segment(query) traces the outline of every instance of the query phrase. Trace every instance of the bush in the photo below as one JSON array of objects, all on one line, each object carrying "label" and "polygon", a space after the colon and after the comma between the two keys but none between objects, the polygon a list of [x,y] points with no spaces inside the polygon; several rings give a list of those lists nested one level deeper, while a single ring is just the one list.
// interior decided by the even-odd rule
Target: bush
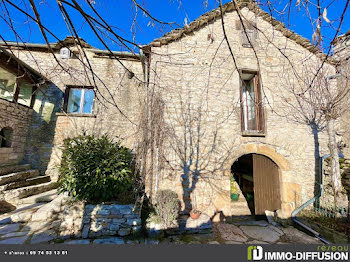
[{"label": "bush", "polygon": [[135,195],[135,185],[136,177],[134,173],[133,156],[131,150],[125,147],[121,146],[120,141],[114,142],[105,135],[99,138],[92,136],[79,136],[75,138],[67,139],[64,142],[63,156],[60,168],[60,178],[59,182],[60,186],[60,191],[66,191],[72,196],[80,200],[85,200],[89,202],[94,203],[117,200],[124,203],[131,203]]},{"label": "bush", "polygon": [[162,190],[157,193],[156,198],[155,197],[156,203],[154,209],[153,221],[157,223],[159,223],[166,227],[169,227],[178,217],[180,209],[180,202],[176,193],[170,190]]}]

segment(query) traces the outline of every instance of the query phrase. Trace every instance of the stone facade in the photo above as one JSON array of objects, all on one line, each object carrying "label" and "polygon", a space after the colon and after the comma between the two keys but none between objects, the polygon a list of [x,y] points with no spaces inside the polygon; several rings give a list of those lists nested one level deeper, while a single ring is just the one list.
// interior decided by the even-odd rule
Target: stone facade
[{"label": "stone facade", "polygon": [[[302,123],[302,117],[297,119],[297,113],[290,105],[296,101],[287,89],[297,79],[293,72],[303,73],[303,65],[320,63],[320,58],[292,38],[287,38],[284,33],[277,29],[263,18],[247,8],[243,8],[239,11],[247,20],[255,22],[258,28],[255,49],[242,46],[242,31],[235,26],[240,20],[235,10],[226,12],[224,16],[226,32],[235,60],[233,60],[223,34],[221,20],[218,15],[208,22],[193,22],[198,27],[192,30],[186,29],[174,32],[150,44],[151,68],[150,85],[152,89],[160,94],[166,107],[164,112],[165,128],[171,135],[166,137],[163,146],[167,162],[166,166],[159,176],[157,185],[155,177],[149,179],[148,189],[155,191],[155,183],[159,189],[171,188],[177,192],[184,202],[189,201],[199,209],[210,215],[222,210],[225,215],[236,215],[230,207],[230,184],[231,166],[240,156],[251,153],[267,156],[279,166],[280,175],[281,210],[277,211],[281,218],[289,217],[294,209],[314,196],[318,162],[317,157],[328,152],[326,133],[314,131],[311,126]],[[240,100],[240,81],[237,69],[259,72],[262,89],[266,128],[265,134],[261,136],[247,136],[241,133]],[[326,64],[328,71],[334,73],[334,66]]]},{"label": "stone facade", "polygon": [[[349,76],[350,72],[350,61],[349,57],[350,49],[350,30],[343,35],[338,37],[334,43],[334,56],[339,62],[338,66],[338,70],[340,71],[343,76]],[[350,112],[348,109],[346,113],[342,118],[341,123],[342,123],[341,128],[341,132],[343,136],[343,141],[345,145],[343,152],[346,157],[350,159],[350,128],[349,130],[350,122]],[[343,84],[350,84],[344,79],[338,79],[339,85],[341,89]],[[348,102],[345,106],[349,103]]]},{"label": "stone facade", "polygon": [[[117,58],[87,46],[86,51],[95,75],[78,58],[62,59],[58,57],[64,68],[59,67],[45,46],[26,50],[14,45],[20,59],[29,64],[53,83],[41,89],[34,106],[34,114],[26,154],[26,161],[52,176],[57,176],[57,167],[60,163],[61,147],[64,138],[81,134],[99,134],[106,133],[123,138],[125,145],[134,148],[139,140],[139,122],[147,96],[145,92],[143,68],[149,69],[148,93],[158,94],[164,107],[162,116],[164,121],[162,143],[152,152],[162,152],[152,167],[154,171],[146,180],[146,190],[150,197],[159,189],[171,189],[177,192],[184,208],[186,202],[191,202],[196,208],[210,216],[219,211],[228,216],[235,215],[230,202],[230,186],[231,166],[240,157],[246,154],[260,154],[269,158],[278,165],[281,202],[281,208],[277,213],[282,218],[288,218],[294,209],[314,196],[318,162],[318,156],[328,153],[326,134],[313,129],[302,120],[293,106],[297,103],[288,89],[299,84],[295,73],[303,74],[304,64],[317,65],[320,61],[316,48],[288,30],[282,31],[280,25],[275,26],[264,17],[246,7],[239,9],[243,16],[257,25],[258,29],[255,48],[242,46],[241,28],[237,27],[238,15],[234,10],[227,11],[224,16],[227,36],[234,55],[234,62],[224,37],[221,22],[218,15],[211,20],[200,24],[196,29],[190,31],[185,28],[182,36],[175,40],[169,41],[162,39],[143,49],[151,59],[149,65],[144,66],[139,57],[116,54]],[[266,131],[258,136],[243,134],[241,130],[240,101],[240,79],[237,69],[259,72],[262,90]],[[68,114],[62,111],[63,97],[67,86],[97,86],[93,114],[89,115]],[[324,66],[331,73],[335,72],[334,67],[327,62]],[[69,45],[73,52],[82,55],[79,48]],[[133,77],[128,70],[134,72]]]},{"label": "stone facade", "polygon": [[[138,57],[133,55],[125,57],[118,55],[118,60],[107,55],[96,54],[96,49],[89,49],[85,50],[92,68],[93,74],[87,69],[87,63],[83,64],[78,58],[63,59],[59,58],[59,48],[56,55],[64,69],[59,66],[50,53],[43,48],[28,50],[23,50],[17,46],[13,46],[13,49],[19,49],[18,57],[31,66],[52,82],[41,87],[36,96],[33,116],[26,147],[25,162],[56,179],[58,174],[57,169],[60,163],[62,142],[66,138],[86,134],[93,134],[97,135],[106,134],[112,137],[118,137],[123,140],[123,144],[129,147],[134,148],[138,130],[137,123],[143,102],[143,75],[142,66]],[[93,114],[68,114],[63,111],[64,93],[68,86],[78,87],[87,86],[96,86],[93,110]],[[127,69],[135,74],[130,80]],[[74,46],[70,45],[71,50],[79,51]],[[119,58],[122,62],[118,62]]]},{"label": "stone facade", "polygon": [[0,166],[3,165],[18,164],[23,160],[25,148],[25,144],[29,125],[30,125],[33,110],[23,105],[14,103],[0,98],[0,130],[7,127],[11,128],[13,132],[12,137],[11,147],[0,147]]}]

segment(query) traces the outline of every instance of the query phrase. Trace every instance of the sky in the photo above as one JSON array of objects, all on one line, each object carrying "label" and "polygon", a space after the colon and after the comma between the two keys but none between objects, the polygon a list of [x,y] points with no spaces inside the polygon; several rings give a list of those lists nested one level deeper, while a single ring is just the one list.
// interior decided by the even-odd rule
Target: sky
[{"label": "sky", "polygon": [[[132,8],[132,0],[94,0],[94,6],[101,16],[114,28],[115,32],[129,40],[137,42],[139,44],[146,44],[168,32],[172,29],[189,23],[197,18],[201,15],[217,7],[219,3],[215,0],[137,0],[139,4],[145,7],[153,16],[159,20],[169,22],[176,22],[172,26],[164,25],[163,26],[157,23],[153,24],[148,16],[141,10],[137,10],[136,24],[134,20],[135,16],[135,8]],[[274,17],[288,25],[290,29],[311,40],[313,31],[312,25],[315,25],[315,20],[310,20],[302,8],[296,5],[297,0],[292,0],[292,4],[289,19],[286,11],[282,13],[289,0],[270,0],[278,11],[273,11]],[[56,0],[35,0],[43,24],[51,30],[58,38],[63,39],[70,34],[57,5]],[[16,31],[21,40],[25,42],[38,43],[45,43],[41,33],[37,25],[8,4],[6,6],[10,14],[11,20]],[[322,31],[324,35],[324,46],[327,47],[332,39],[339,24],[339,18],[347,0],[320,0],[322,11],[327,8],[327,16],[331,23],[328,23],[322,18]],[[80,36],[90,44],[97,48],[106,49],[92,31],[82,17],[74,10],[67,6],[67,10]],[[8,16],[3,4],[0,4],[0,34],[5,40],[16,41],[16,37],[10,28]],[[350,29],[350,7],[345,15],[340,34],[344,33]],[[33,14],[32,10],[29,5],[29,1],[25,0],[11,0],[31,14]],[[112,41],[107,39],[108,47],[113,50],[119,51],[123,48]],[[77,0],[81,7],[90,14],[95,16],[84,0]],[[310,3],[310,10],[312,17],[317,17],[317,8]],[[58,42],[54,37],[49,36],[49,42]],[[268,6],[263,6],[264,11],[269,11]],[[222,2],[225,4],[228,0]]]}]

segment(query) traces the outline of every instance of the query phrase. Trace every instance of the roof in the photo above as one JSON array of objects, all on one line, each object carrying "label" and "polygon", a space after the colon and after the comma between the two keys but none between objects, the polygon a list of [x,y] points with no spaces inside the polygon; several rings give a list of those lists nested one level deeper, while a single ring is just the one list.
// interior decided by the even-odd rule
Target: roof
[{"label": "roof", "polygon": [[[84,39],[80,38],[79,39],[79,43],[80,42],[82,47],[100,56],[115,56],[129,58],[139,59],[139,54],[137,54],[129,52],[124,52],[114,51],[110,52],[107,50],[99,49],[94,47],[87,43]],[[25,43],[9,41],[3,42],[5,41],[0,41],[0,46],[7,47],[12,47],[10,46],[19,47],[23,47],[23,48],[35,50],[36,49],[40,50],[45,49],[43,50],[48,50],[49,48],[47,44],[29,43]],[[55,43],[49,43],[50,47],[54,50],[58,50],[62,48],[63,47],[70,47],[76,45],[78,42],[77,38],[76,38],[69,36],[62,41],[59,41]]]},{"label": "roof", "polygon": [[[291,30],[285,27],[284,23],[281,22],[272,17],[271,15],[260,8],[255,1],[247,0],[236,0],[237,7],[240,9],[247,7],[251,11],[264,20],[270,23],[274,28],[282,33],[286,37],[294,41],[298,44],[305,48],[309,51],[315,54],[326,56],[318,47],[311,44],[309,39],[305,38]],[[206,24],[219,18],[221,18],[221,11],[219,7],[213,10],[204,14],[192,22],[188,25],[182,28],[175,29],[161,37],[152,41],[151,43],[147,45],[148,47],[153,46],[158,47],[169,43],[175,41],[192,32],[201,28],[206,25]],[[230,1],[222,6],[223,15],[224,13],[236,10],[234,3]]]},{"label": "roof", "polygon": [[349,39],[350,37],[350,29],[344,34],[339,36],[335,39],[334,40],[332,43],[334,45],[339,44],[337,43],[346,39]]},{"label": "roof", "polygon": [[30,81],[34,81],[37,83],[41,83],[44,81],[51,82],[48,79],[30,66],[18,58],[13,54],[5,49],[1,47],[0,48],[0,65],[3,65],[7,69],[18,75],[18,74],[23,75]]}]

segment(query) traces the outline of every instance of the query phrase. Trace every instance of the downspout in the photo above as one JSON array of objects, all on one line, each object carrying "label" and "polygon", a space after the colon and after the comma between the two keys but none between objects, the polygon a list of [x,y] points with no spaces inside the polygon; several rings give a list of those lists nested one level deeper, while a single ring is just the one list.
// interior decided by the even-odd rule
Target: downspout
[{"label": "downspout", "polygon": [[323,190],[323,160],[326,158],[330,157],[330,154],[326,154],[328,155],[325,155],[320,158],[319,167],[319,173],[320,177],[319,190],[318,194],[311,199],[306,202],[298,208],[293,211],[292,214],[292,221],[305,229],[311,233],[323,242],[327,244],[331,244],[331,242],[330,242],[324,238],[321,234],[317,232],[308,226],[304,224],[296,218],[296,215],[305,208],[313,203],[322,196]]}]

